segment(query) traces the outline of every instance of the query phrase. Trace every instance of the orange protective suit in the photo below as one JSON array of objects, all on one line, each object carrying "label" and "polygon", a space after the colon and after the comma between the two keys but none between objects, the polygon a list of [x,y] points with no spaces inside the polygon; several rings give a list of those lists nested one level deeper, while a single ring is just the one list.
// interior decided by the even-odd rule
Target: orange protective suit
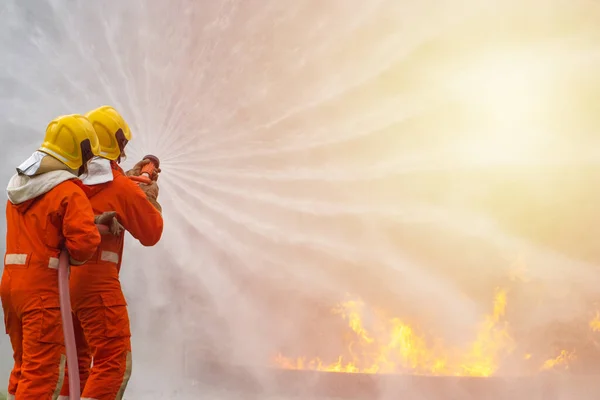
[{"label": "orange protective suit", "polygon": [[[126,303],[119,280],[119,275],[124,245],[124,232],[118,236],[103,234],[101,243],[96,254],[82,267],[72,269],[70,280],[71,301],[73,310],[82,393],[81,397],[97,400],[121,400],[131,373],[131,335]],[[109,210],[117,211],[117,218],[126,230],[144,246],[153,246],[161,239],[163,228],[162,214],[150,203],[138,185],[127,178],[116,162],[110,161],[113,174],[113,181],[87,187],[86,191],[95,212],[100,213]],[[66,378],[61,393],[61,398],[68,398],[70,392]],[[93,357],[93,367],[89,367]]]},{"label": "orange protective suit", "polygon": [[56,399],[63,384],[65,363],[66,359],[60,309],[58,286],[58,258],[61,250],[65,246],[74,260],[85,261],[93,255],[102,240],[94,223],[94,215],[89,201],[72,172],[57,170],[31,177],[16,175],[11,179],[8,189],[9,200],[6,209],[7,239],[0,293],[4,315],[4,323],[14,351],[14,366],[11,372],[8,389],[9,397],[18,400],[43,400]]}]

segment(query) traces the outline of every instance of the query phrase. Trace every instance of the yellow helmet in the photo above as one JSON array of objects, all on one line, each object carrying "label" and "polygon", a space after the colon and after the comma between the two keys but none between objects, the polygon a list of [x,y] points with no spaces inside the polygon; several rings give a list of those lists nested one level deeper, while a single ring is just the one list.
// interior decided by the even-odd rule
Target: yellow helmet
[{"label": "yellow helmet", "polygon": [[87,113],[86,116],[92,124],[97,134],[100,145],[100,152],[99,156],[111,160],[118,160],[122,153],[126,145],[131,139],[131,132],[128,125],[120,114],[112,106],[102,106]]},{"label": "yellow helmet", "polygon": [[47,127],[44,141],[38,150],[54,157],[75,171],[87,163],[90,159],[99,154],[100,148],[96,133],[91,123],[85,116],[75,114],[58,117],[51,121]]}]

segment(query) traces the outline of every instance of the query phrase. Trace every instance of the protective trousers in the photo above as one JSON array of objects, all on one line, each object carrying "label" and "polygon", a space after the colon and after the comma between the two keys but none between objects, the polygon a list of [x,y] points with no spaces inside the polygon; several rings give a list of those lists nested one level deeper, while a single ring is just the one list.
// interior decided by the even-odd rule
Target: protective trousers
[{"label": "protective trousers", "polygon": [[9,378],[8,393],[9,399],[20,400],[56,400],[63,384],[66,359],[58,293],[35,294],[27,291],[12,290],[23,286],[23,282],[28,270],[6,266],[2,277],[1,296],[6,332],[9,335],[13,350],[14,365]]},{"label": "protective trousers", "polygon": [[[78,359],[78,366],[80,381],[80,390],[81,388],[80,396],[81,396],[89,375],[91,366],[92,358],[89,346],[85,338],[81,325],[74,314],[72,316],[77,355]],[[58,400],[69,400],[70,390],[68,378],[68,363],[65,369],[65,377],[62,389]]]},{"label": "protective trousers", "polygon": [[[119,287],[118,293],[103,293],[97,296],[90,296],[82,307],[74,308],[74,314],[73,319],[75,328],[82,393],[82,399],[99,400],[121,400],[131,375],[132,360],[131,356],[130,325],[125,300]],[[60,394],[62,399],[68,399],[69,394],[68,379],[66,377]]]}]

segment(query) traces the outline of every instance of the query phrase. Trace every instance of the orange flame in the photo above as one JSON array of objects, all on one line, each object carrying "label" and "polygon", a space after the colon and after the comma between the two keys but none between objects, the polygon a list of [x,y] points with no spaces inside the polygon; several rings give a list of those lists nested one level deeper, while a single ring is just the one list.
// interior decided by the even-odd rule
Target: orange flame
[{"label": "orange flame", "polygon": [[[508,333],[506,324],[503,320],[507,300],[505,291],[497,290],[492,314],[486,317],[474,342],[467,351],[447,351],[438,343],[431,345],[411,327],[398,318],[378,318],[374,335],[365,328],[360,310],[364,303],[357,300],[344,303],[334,309],[334,313],[342,316],[348,323],[349,328],[353,331],[361,349],[361,355],[350,350],[350,357],[339,356],[335,362],[325,363],[318,357],[307,362],[305,358],[291,359],[279,354],[275,360],[277,366],[287,369],[309,369],[322,371],[354,373],[395,373],[410,372],[415,374],[473,376],[490,376],[497,368],[497,359],[504,354],[509,354],[514,348],[513,340]],[[349,347],[353,348],[356,343],[352,343]]]},{"label": "orange flame", "polygon": [[600,312],[596,312],[595,317],[591,320],[589,324],[590,328],[593,332],[600,332]]},{"label": "orange flame", "polygon": [[544,370],[554,369],[558,367],[562,367],[566,369],[570,368],[569,367],[569,363],[576,358],[575,355],[575,351],[570,351],[562,350],[560,354],[556,358],[548,360],[544,363],[541,369]]},{"label": "orange flame", "polygon": [[[336,360],[328,363],[317,357],[309,360],[305,357],[289,358],[279,354],[275,357],[274,362],[278,367],[286,369],[352,373],[408,373],[418,375],[442,375],[488,377],[497,372],[501,361],[513,353],[516,347],[515,342],[509,332],[509,327],[505,317],[507,302],[506,290],[496,289],[492,312],[485,317],[472,343],[466,348],[445,349],[440,340],[429,340],[399,318],[388,318],[382,313],[378,313],[375,322],[366,327],[363,318],[364,303],[359,300],[348,301],[334,308],[333,313],[340,316],[345,320],[352,333],[352,339],[347,345],[347,354],[338,356]],[[547,370],[561,368],[567,369],[572,361],[576,359],[574,351],[562,350],[557,357],[545,360],[539,370]],[[592,331],[600,332],[600,311],[589,324]],[[535,360],[531,352],[523,355],[523,360]]]}]

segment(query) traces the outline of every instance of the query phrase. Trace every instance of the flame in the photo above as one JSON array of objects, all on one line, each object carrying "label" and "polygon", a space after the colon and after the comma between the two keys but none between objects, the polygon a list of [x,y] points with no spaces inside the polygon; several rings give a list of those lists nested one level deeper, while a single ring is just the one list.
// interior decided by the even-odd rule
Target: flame
[{"label": "flame", "polygon": [[[514,343],[508,332],[508,327],[504,319],[507,300],[506,291],[497,289],[492,313],[485,318],[473,343],[466,351],[445,350],[440,341],[429,341],[412,327],[397,317],[390,318],[380,315],[371,331],[366,328],[361,310],[365,307],[361,300],[352,300],[338,306],[332,311],[347,321],[349,327],[354,334],[354,340],[349,343],[348,355],[338,357],[335,362],[325,363],[319,357],[308,361],[302,357],[295,359],[287,358],[279,353],[275,359],[275,365],[287,369],[307,369],[332,372],[361,373],[407,373],[432,375],[489,376],[497,370],[499,357],[512,353],[514,347]],[[354,347],[359,347],[362,351],[358,355]]]},{"label": "flame", "polygon": [[[463,348],[445,348],[441,340],[427,337],[398,317],[387,317],[385,313],[379,312],[373,313],[377,318],[367,318],[365,304],[360,300],[347,301],[334,308],[332,312],[345,320],[351,332],[346,343],[347,352],[337,357],[334,362],[326,362],[317,356],[309,360],[305,357],[291,358],[278,354],[274,360],[276,366],[286,369],[368,374],[385,373],[408,373],[418,375],[439,375],[488,377],[497,372],[502,361],[515,352],[516,344],[509,332],[509,326],[506,320],[507,292],[502,289],[497,289],[494,298],[493,306],[490,314],[485,316],[471,344]],[[576,358],[575,351],[561,350],[558,356],[545,360],[538,369],[542,371],[554,369],[567,369]],[[592,331],[600,332],[600,312],[588,323]],[[522,359],[535,364],[543,360],[529,352],[522,355]]]},{"label": "flame", "polygon": [[600,312],[596,312],[595,317],[591,320],[589,324],[590,328],[593,332],[600,332]]},{"label": "flame", "polygon": [[375,340],[369,336],[367,332],[363,327],[360,314],[360,307],[364,306],[364,303],[361,301],[349,301],[337,307],[333,311],[333,313],[341,315],[343,319],[348,320],[348,325],[356,335],[367,343],[371,343]]},{"label": "flame", "polygon": [[562,367],[568,370],[570,362],[576,358],[575,351],[570,351],[562,350],[556,358],[547,360],[543,365],[541,369],[544,370],[554,369],[557,367]]}]

